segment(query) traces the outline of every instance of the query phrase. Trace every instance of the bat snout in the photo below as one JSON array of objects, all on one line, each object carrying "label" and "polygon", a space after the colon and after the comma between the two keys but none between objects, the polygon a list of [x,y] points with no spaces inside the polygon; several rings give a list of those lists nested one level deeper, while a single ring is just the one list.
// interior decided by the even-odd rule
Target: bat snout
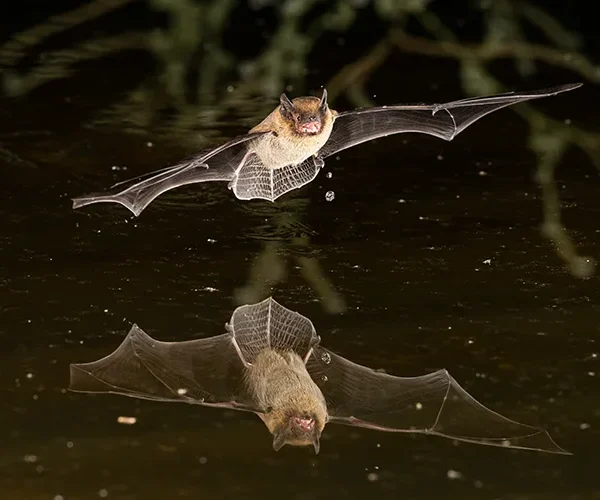
[{"label": "bat snout", "polygon": [[298,428],[305,432],[312,432],[315,426],[315,422],[314,418],[310,417],[294,417],[293,422]]},{"label": "bat snout", "polygon": [[299,132],[306,134],[318,134],[321,130],[321,121],[316,117],[312,117],[299,123],[297,127]]}]

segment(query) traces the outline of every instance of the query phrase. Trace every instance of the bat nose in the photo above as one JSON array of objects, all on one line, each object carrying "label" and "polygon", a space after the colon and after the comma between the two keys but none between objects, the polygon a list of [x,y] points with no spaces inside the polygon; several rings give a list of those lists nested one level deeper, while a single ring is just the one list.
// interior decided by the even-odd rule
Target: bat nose
[{"label": "bat nose", "polygon": [[315,423],[313,418],[311,417],[296,417],[295,416],[294,421],[297,426],[304,431],[312,431]]},{"label": "bat nose", "polygon": [[314,119],[307,119],[300,124],[298,128],[301,132],[310,133],[318,133],[320,130],[320,124],[318,120]]}]

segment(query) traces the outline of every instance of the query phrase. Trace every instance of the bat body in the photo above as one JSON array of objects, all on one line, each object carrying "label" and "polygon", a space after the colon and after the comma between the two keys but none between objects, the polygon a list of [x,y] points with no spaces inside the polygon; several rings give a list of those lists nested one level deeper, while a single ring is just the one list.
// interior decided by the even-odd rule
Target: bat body
[{"label": "bat body", "polygon": [[278,451],[285,443],[299,446],[312,444],[317,454],[319,450],[319,438],[327,420],[327,406],[323,394],[310,376],[302,359],[294,352],[288,351],[278,352],[271,349],[264,349],[257,357],[247,375],[248,388],[259,407],[268,409],[266,413],[258,413],[273,436],[273,448]]},{"label": "bat body", "polygon": [[213,337],[182,342],[161,342],[151,338],[135,325],[116,351],[95,362],[71,365],[70,389],[77,392],[110,393],[161,401],[179,402],[256,412],[273,435],[273,448],[278,451],[284,444],[313,447],[318,452],[321,433],[327,423],[340,423],[383,431],[430,434],[478,444],[536,450],[554,453],[567,453],[555,443],[546,431],[505,418],[480,404],[462,388],[445,369],[417,377],[395,377],[354,363],[322,347],[310,320],[269,298],[259,303],[237,307],[226,327],[227,333]]},{"label": "bat body", "polygon": [[114,186],[107,192],[83,196],[73,200],[73,208],[101,202],[121,203],[136,216],[159,195],[168,190],[188,184],[212,181],[228,181],[228,186],[239,200],[262,199],[274,201],[279,197],[312,181],[323,166],[325,158],[355,145],[392,134],[408,132],[427,134],[449,141],[470,125],[487,114],[513,104],[554,95],[577,88],[582,84],[578,83],[540,90],[464,99],[442,104],[417,104],[384,106],[339,113],[328,108],[326,90],[320,99],[313,97],[299,97],[291,101],[282,93],[280,105],[266,118],[246,134],[235,138],[219,147],[203,152],[181,163]]}]

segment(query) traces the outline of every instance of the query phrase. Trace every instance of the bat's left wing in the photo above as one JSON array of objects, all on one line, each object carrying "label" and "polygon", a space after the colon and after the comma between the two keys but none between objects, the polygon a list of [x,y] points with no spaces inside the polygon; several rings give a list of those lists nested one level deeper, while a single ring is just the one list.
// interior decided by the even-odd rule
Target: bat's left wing
[{"label": "bat's left wing", "polygon": [[581,82],[546,89],[522,92],[514,92],[485,97],[468,98],[442,104],[424,104],[384,106],[339,113],[336,117],[330,138],[320,151],[319,156],[325,158],[340,151],[367,141],[393,134],[408,132],[428,134],[449,141],[470,125],[487,114],[516,103],[551,96],[581,87]]},{"label": "bat's left wing", "polygon": [[464,390],[445,369],[418,377],[397,377],[382,373],[354,363],[317,345],[307,363],[307,370],[325,395],[331,422],[364,427],[382,431],[430,434],[467,442],[493,446],[536,450],[554,453],[569,454],[554,442],[546,431],[511,420],[483,406]]}]

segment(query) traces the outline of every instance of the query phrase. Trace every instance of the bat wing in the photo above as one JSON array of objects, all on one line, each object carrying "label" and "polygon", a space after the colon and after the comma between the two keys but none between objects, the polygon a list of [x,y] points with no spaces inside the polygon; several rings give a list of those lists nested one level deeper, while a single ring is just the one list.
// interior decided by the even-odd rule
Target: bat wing
[{"label": "bat wing", "polygon": [[537,450],[547,452],[569,454],[554,442],[546,431],[511,420],[483,406],[464,390],[445,369],[422,376],[406,378],[388,375],[351,362],[317,345],[308,360],[307,369],[325,396],[331,422],[370,428],[381,431],[432,434],[456,440],[492,446]]},{"label": "bat wing", "polygon": [[240,306],[233,313],[227,328],[229,333],[209,338],[179,342],[161,342],[152,338],[134,324],[123,343],[112,353],[98,361],[71,365],[70,390],[78,392],[109,393],[159,401],[172,401],[245,410],[263,413],[267,410],[258,406],[246,387],[245,378],[256,357],[262,350],[269,349],[284,351],[293,351],[305,359],[309,357],[312,349],[319,341],[312,324],[307,318],[278,304],[275,300],[269,298],[257,304]]},{"label": "bat wing", "polygon": [[244,376],[246,369],[241,362],[229,333],[209,338],[182,342],[161,342],[151,338],[135,324],[121,345],[111,354],[97,361],[80,364],[72,364],[70,368],[70,390],[80,392],[119,394],[132,397],[160,401],[178,402],[260,412],[252,398],[245,389]]},{"label": "bat wing", "polygon": [[246,366],[250,366],[261,351],[267,349],[283,351],[294,351],[304,360],[308,359],[313,348],[320,340],[311,321],[307,318],[282,306],[270,297],[256,304],[239,306],[233,313],[230,322],[226,325],[232,336],[240,357]]},{"label": "bat wing", "polygon": [[551,96],[580,87],[582,83],[576,83],[546,89],[523,92],[514,92],[485,97],[468,98],[443,104],[422,104],[385,106],[340,113],[336,117],[330,138],[320,151],[319,156],[325,158],[340,151],[364,142],[396,133],[411,132],[427,134],[449,141],[470,125],[487,114],[516,103]]},{"label": "bat wing", "polygon": [[257,139],[269,132],[258,132],[240,136],[214,149],[204,152],[176,165],[168,167],[116,185],[106,192],[93,194],[73,199],[73,208],[78,208],[89,204],[105,202],[119,203],[129,209],[136,217],[157,197],[166,191],[188,184],[212,181],[233,181],[250,157],[252,140]]},{"label": "bat wing", "polygon": [[306,185],[314,179],[324,164],[323,159],[312,155],[297,165],[286,165],[277,169],[265,167],[255,154],[237,171],[235,178],[231,181],[230,186],[237,198],[242,200],[259,199],[267,200],[272,202],[288,192]]}]

